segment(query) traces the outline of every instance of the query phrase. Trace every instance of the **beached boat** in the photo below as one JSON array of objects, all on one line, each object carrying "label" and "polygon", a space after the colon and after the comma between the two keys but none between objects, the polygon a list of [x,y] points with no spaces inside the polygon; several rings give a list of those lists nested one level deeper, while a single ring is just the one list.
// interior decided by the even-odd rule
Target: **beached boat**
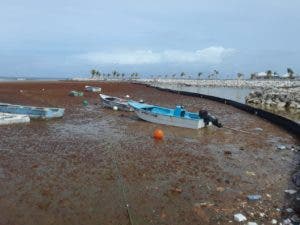
[{"label": "beached boat", "polygon": [[21,115],[5,113],[0,113],[0,125],[14,124],[17,123],[26,123],[30,122],[30,120],[29,116],[25,115]]},{"label": "beached boat", "polygon": [[207,111],[201,111],[198,113],[189,112],[185,110],[182,106],[178,106],[174,109],[166,108],[158,106],[140,103],[133,101],[129,101],[128,104],[133,108],[138,117],[143,120],[155,123],[168,125],[187,128],[196,129],[202,128],[208,125],[213,124],[220,127],[222,126],[218,121],[218,120],[208,114]]},{"label": "beached boat", "polygon": [[85,86],[85,90],[89,92],[101,92],[101,88],[99,87],[89,86]]},{"label": "beached boat", "polygon": [[117,97],[110,96],[102,94],[100,94],[100,97],[102,101],[103,106],[117,110],[129,111],[133,111],[133,108],[129,106],[128,101],[129,100],[119,98]]},{"label": "beached boat", "polygon": [[62,117],[64,114],[64,108],[58,108],[38,107],[30,106],[16,105],[4,103],[0,103],[0,112],[7,113],[18,114],[27,115],[31,118],[39,118],[43,119],[56,118]]}]

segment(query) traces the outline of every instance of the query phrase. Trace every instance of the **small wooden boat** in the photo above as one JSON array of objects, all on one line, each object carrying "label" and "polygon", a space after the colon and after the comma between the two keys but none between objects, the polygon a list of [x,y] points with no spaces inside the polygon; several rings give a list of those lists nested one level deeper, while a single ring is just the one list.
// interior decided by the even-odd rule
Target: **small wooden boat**
[{"label": "small wooden boat", "polygon": [[85,90],[91,92],[101,92],[101,88],[99,87],[89,86],[85,86]]},{"label": "small wooden boat", "polygon": [[128,101],[129,100],[119,98],[117,97],[110,96],[102,94],[100,94],[100,97],[102,101],[103,106],[114,109],[115,110],[129,111],[133,111],[133,108],[129,106]]},{"label": "small wooden boat", "polygon": [[0,125],[5,125],[19,123],[26,123],[30,122],[30,120],[29,116],[25,115],[21,115],[5,113],[0,113]]},{"label": "small wooden boat", "polygon": [[19,114],[26,115],[30,117],[31,118],[39,118],[43,119],[56,118],[62,117],[64,114],[64,108],[58,108],[38,107],[30,106],[16,105],[4,103],[0,103],[0,112],[6,113]]},{"label": "small wooden boat", "polygon": [[133,107],[135,112],[139,118],[143,120],[155,123],[168,125],[187,128],[196,129],[202,128],[212,123],[217,126],[221,126],[217,119],[211,116],[205,111],[201,111],[198,113],[189,112],[185,110],[182,106],[178,106],[177,105],[175,109],[171,109],[158,106],[140,103],[133,101],[129,101],[128,104]]}]

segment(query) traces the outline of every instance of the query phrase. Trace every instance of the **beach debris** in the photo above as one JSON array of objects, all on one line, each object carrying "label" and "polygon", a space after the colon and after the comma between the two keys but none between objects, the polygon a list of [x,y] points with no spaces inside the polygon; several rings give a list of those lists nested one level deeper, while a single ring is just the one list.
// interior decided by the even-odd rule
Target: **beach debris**
[{"label": "beach debris", "polygon": [[256,131],[263,131],[263,129],[259,127],[253,129]]},{"label": "beach debris", "polygon": [[171,192],[175,193],[179,193],[179,195],[182,191],[182,189],[177,187],[173,187],[169,190],[171,190]]},{"label": "beach debris", "polygon": [[82,97],[84,95],[83,92],[72,90],[71,92],[70,90],[69,96],[76,97]]},{"label": "beach debris", "polygon": [[227,150],[225,150],[224,153],[226,155],[231,155],[233,153],[231,151]]},{"label": "beach debris", "polygon": [[256,174],[255,173],[250,171],[246,171],[246,175],[251,176],[255,176]]},{"label": "beach debris", "polygon": [[239,213],[238,213],[234,215],[234,220],[238,222],[242,222],[247,220],[247,219],[243,214]]},{"label": "beach debris", "polygon": [[23,93],[23,90],[19,90],[20,93]]},{"label": "beach debris", "polygon": [[248,195],[247,198],[249,201],[256,201],[261,199],[263,197],[260,195]]},{"label": "beach debris", "polygon": [[293,194],[297,193],[297,191],[292,189],[290,190],[285,190],[284,192],[288,194],[293,195]]},{"label": "beach debris", "polygon": [[300,187],[300,171],[297,172],[292,175],[292,181],[294,184],[295,185],[298,187]]},{"label": "beach debris", "polygon": [[291,225],[292,223],[292,221],[288,218],[284,220],[283,219],[283,224],[286,225]]},{"label": "beach debris", "polygon": [[287,208],[286,211],[286,212],[291,213],[295,211],[291,208]]},{"label": "beach debris", "polygon": [[84,105],[82,106],[87,106],[88,105],[88,101],[87,100],[83,100],[82,104]]},{"label": "beach debris", "polygon": [[209,207],[214,206],[214,204],[209,202],[203,202],[199,203],[195,203],[195,205],[203,207]]},{"label": "beach debris", "polygon": [[277,145],[277,149],[280,150],[285,150],[286,148],[286,146],[282,145]]},{"label": "beach debris", "polygon": [[255,222],[248,222],[247,225],[257,225],[257,223]]},{"label": "beach debris", "polygon": [[299,216],[295,214],[296,215],[294,215],[290,218],[292,222],[296,223],[294,224],[299,224],[300,222],[300,217]]},{"label": "beach debris", "polygon": [[118,107],[117,106],[113,106],[113,110],[116,111],[118,110]]},{"label": "beach debris", "polygon": [[277,220],[276,219],[272,219],[271,222],[271,224],[277,224]]},{"label": "beach debris", "polygon": [[141,99],[140,98],[139,103],[144,103],[144,101],[145,100]]},{"label": "beach debris", "polygon": [[261,213],[263,212],[259,213],[259,215],[262,219],[263,218],[265,217],[265,213]]},{"label": "beach debris", "polygon": [[130,95],[126,94],[128,95],[125,95],[126,98],[130,98]]},{"label": "beach debris", "polygon": [[195,203],[193,207],[193,211],[201,220],[205,222],[205,224],[208,224],[209,220],[209,218],[207,214],[203,208],[199,203]]},{"label": "beach debris", "polygon": [[225,188],[223,187],[218,187],[215,189],[219,192],[224,192]]},{"label": "beach debris", "polygon": [[156,129],[153,134],[153,137],[157,140],[162,140],[164,138],[164,134],[162,130],[160,129]]}]

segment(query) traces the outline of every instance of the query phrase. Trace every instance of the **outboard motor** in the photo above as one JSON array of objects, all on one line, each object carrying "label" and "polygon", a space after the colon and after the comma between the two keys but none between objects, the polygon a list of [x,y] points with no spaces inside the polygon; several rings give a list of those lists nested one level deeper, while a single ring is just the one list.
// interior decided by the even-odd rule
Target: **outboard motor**
[{"label": "outboard motor", "polygon": [[218,120],[215,116],[210,115],[206,110],[201,110],[199,111],[199,115],[202,119],[203,118],[205,125],[208,125],[210,121],[213,125],[214,125],[220,128],[221,127],[223,126]]}]

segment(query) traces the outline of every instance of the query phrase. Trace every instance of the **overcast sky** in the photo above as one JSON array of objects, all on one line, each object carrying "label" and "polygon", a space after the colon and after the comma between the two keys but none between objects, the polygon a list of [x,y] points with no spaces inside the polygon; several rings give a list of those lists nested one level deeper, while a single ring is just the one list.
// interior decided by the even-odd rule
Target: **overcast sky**
[{"label": "overcast sky", "polygon": [[24,76],[59,77],[88,76],[89,71],[94,68],[106,73],[115,69],[125,73],[136,72],[148,75],[179,73],[183,71],[188,74],[195,74],[199,72],[208,73],[214,69],[218,69],[223,76],[234,75],[238,72],[248,73],[264,71],[270,69],[283,74],[288,66],[300,73],[300,0],[211,0],[207,1],[197,0],[193,1],[159,0],[148,1],[138,0],[125,1],[117,0],[104,1],[98,0],[53,0],[49,1],[31,0],[2,0],[0,4],[0,76]]}]

